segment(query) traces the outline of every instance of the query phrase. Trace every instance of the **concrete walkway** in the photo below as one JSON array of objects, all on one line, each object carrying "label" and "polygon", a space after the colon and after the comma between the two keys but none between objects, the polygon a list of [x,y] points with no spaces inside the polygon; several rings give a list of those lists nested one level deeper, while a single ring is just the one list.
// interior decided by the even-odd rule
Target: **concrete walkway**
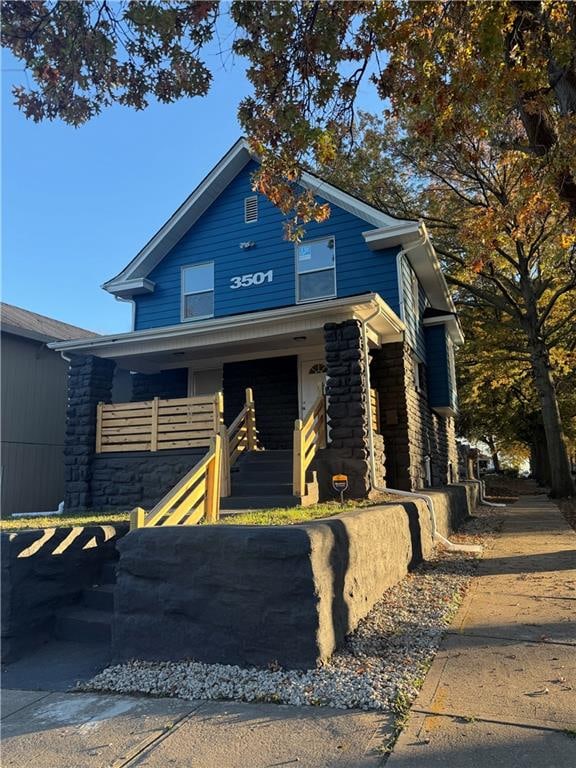
[{"label": "concrete walkway", "polygon": [[[575,536],[554,505],[539,497],[526,497],[506,511],[505,527],[480,565],[480,574],[447,634],[386,768],[569,768],[576,766],[576,573]],[[74,679],[88,677],[106,662],[101,650],[61,643],[47,646],[5,671],[2,705],[2,766],[13,768],[293,768],[375,768],[383,765],[385,736],[391,729],[391,718],[385,714],[269,705],[140,698],[64,692]]]},{"label": "concrete walkway", "polygon": [[5,692],[2,716],[2,767],[7,768],[191,768],[263,768],[300,766],[307,768],[376,768],[381,765],[380,741],[390,724],[388,718],[379,714],[317,708],[297,708],[268,704],[250,704],[223,702],[193,702],[174,699],[155,699],[89,694],[53,693],[10,690]]},{"label": "concrete walkway", "polygon": [[542,496],[528,496],[507,509],[503,529],[481,563],[479,573],[437,655],[386,768],[513,768],[575,768],[576,756],[576,536],[555,505]]}]

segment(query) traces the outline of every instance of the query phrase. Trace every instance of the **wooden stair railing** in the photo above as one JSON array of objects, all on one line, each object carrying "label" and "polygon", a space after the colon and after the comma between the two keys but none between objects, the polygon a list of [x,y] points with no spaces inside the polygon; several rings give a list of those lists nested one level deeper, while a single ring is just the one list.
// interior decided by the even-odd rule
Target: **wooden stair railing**
[{"label": "wooden stair railing", "polygon": [[181,525],[191,525],[199,523],[204,517],[209,524],[219,520],[220,506],[222,443],[221,435],[217,434],[211,438],[209,451],[156,505],[148,514],[143,508],[137,507],[131,511],[130,530],[146,527]]},{"label": "wooden stair railing", "polygon": [[325,395],[321,393],[304,420],[297,419],[295,422],[293,450],[293,495],[299,497],[305,496],[306,491],[306,472],[318,449],[326,447],[327,437],[327,429]]},{"label": "wooden stair railing", "polygon": [[245,388],[245,402],[244,406],[238,415],[226,430],[225,426],[222,431],[223,444],[222,475],[222,496],[229,496],[231,488],[230,470],[242,453],[253,450],[261,450],[256,425],[254,398],[252,388]]}]

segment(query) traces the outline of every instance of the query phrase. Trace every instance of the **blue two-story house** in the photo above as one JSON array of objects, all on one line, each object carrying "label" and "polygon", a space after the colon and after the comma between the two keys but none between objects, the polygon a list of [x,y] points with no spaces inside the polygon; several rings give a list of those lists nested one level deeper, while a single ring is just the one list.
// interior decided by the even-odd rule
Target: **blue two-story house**
[{"label": "blue two-story house", "polygon": [[[148,408],[169,408],[184,415],[188,401],[201,409],[203,401],[221,391],[224,423],[230,427],[245,404],[247,388],[253,400],[260,458],[232,495],[232,506],[296,503],[307,491],[294,491],[295,426],[321,401],[326,405],[328,426],[308,471],[307,481],[318,479],[320,497],[331,495],[330,478],[335,472],[348,475],[350,495],[360,498],[383,486],[411,490],[456,481],[457,461],[454,422],[456,407],[454,347],[463,341],[455,310],[434,248],[423,223],[397,220],[306,171],[299,182],[332,208],[328,221],[307,224],[305,239],[297,244],[284,239],[284,214],[251,187],[258,161],[241,138],[135,258],[103,287],[115,297],[133,303],[133,323],[131,332],[55,344],[70,360],[67,456],[67,508],[118,508],[151,503],[169,489],[203,449],[199,441],[166,432],[180,427],[177,418],[160,418],[161,430],[148,435]],[[110,403],[114,377],[117,370],[132,371],[132,404],[117,404],[115,412],[97,403]],[[196,417],[181,415],[190,430]]]}]

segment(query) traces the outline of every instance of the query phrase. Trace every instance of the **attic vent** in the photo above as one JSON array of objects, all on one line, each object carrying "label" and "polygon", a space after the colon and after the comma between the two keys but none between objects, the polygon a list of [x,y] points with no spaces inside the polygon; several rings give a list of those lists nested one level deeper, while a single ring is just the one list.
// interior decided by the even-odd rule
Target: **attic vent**
[{"label": "attic vent", "polygon": [[245,223],[252,223],[257,222],[258,218],[258,200],[257,196],[252,196],[244,199],[244,209]]}]

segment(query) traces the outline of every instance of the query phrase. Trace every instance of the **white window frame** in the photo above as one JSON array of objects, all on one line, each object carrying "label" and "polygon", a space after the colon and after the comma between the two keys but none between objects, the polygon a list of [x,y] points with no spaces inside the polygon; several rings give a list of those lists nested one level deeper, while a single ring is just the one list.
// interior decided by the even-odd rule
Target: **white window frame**
[{"label": "white window frame", "polygon": [[424,361],[420,359],[420,358],[417,354],[413,353],[412,357],[414,374],[415,389],[418,394],[424,394],[423,383],[420,376],[420,365],[425,365]]},{"label": "white window frame", "polygon": [[[295,262],[295,278],[296,304],[312,303],[310,302],[320,301],[337,297],[337,283],[336,260],[336,238],[333,236],[325,236],[308,240],[295,244],[294,254]],[[301,274],[311,274],[315,272],[324,272],[331,268],[323,267],[310,270],[299,271],[298,248],[303,245],[307,245],[318,242],[322,242],[332,240],[334,243],[334,263],[332,269],[334,273],[334,292],[329,295],[306,299],[300,299],[299,278]]]},{"label": "white window frame", "polygon": [[[205,262],[183,265],[180,272],[181,306],[181,322],[193,322],[214,317],[215,299],[215,286],[214,261],[205,261]],[[212,265],[213,281],[213,286],[212,291],[208,291],[204,290],[200,291],[185,291],[184,274],[187,269],[191,269],[208,265]],[[189,295],[195,295],[211,292],[213,295],[213,312],[210,314],[200,315],[192,317],[185,317],[185,297]]]}]

